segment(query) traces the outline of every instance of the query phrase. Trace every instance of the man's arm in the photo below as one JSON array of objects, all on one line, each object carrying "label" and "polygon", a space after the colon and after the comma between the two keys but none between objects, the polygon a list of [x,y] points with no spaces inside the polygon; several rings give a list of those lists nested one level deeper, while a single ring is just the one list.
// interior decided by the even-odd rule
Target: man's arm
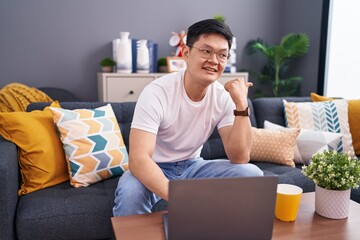
[{"label": "man's arm", "polygon": [[169,180],[165,176],[159,166],[153,161],[152,157],[155,147],[156,139],[156,135],[142,130],[132,128],[130,132],[129,142],[130,146],[129,147],[129,168],[132,174],[140,181],[151,191],[163,199],[168,201],[168,188]]},{"label": "man's arm", "polygon": [[[250,153],[252,145],[252,134],[251,123],[249,117],[245,116],[236,116],[233,125],[219,129],[219,133],[223,142],[226,153],[229,159],[233,163],[248,163],[250,159]],[[252,83],[246,83],[241,79],[238,79],[227,82],[225,85],[225,88],[229,93],[231,97],[235,104],[236,110],[241,111],[245,110],[248,106],[247,97],[248,87],[252,86]]]},{"label": "man's arm", "polygon": [[250,159],[250,152],[252,144],[252,134],[251,125],[248,117],[235,117],[233,126],[224,127],[218,130],[224,145],[225,151],[229,159],[233,163],[248,163]]}]

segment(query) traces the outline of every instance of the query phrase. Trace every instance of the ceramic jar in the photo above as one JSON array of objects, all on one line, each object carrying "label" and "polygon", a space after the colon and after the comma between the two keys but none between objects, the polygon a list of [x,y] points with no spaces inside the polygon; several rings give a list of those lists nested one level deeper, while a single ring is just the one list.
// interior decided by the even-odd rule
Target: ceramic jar
[{"label": "ceramic jar", "polygon": [[131,73],[132,71],[132,48],[131,39],[129,39],[129,32],[120,32],[120,38],[117,49],[117,72],[122,73]]},{"label": "ceramic jar", "polygon": [[136,68],[138,73],[149,73],[150,69],[150,63],[149,50],[147,46],[147,40],[139,40],[137,43],[137,57],[136,61],[137,65]]}]

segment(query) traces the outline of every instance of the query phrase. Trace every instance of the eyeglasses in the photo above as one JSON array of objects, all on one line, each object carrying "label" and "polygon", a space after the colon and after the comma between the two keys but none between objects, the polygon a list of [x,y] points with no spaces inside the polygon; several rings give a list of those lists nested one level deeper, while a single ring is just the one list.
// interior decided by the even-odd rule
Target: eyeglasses
[{"label": "eyeglasses", "polygon": [[216,54],[216,57],[219,62],[224,63],[230,58],[230,54],[225,52],[216,52],[212,50],[203,48],[201,48],[193,46],[189,46],[189,47],[197,49],[200,53],[201,57],[205,59],[209,59],[212,58],[213,55]]}]

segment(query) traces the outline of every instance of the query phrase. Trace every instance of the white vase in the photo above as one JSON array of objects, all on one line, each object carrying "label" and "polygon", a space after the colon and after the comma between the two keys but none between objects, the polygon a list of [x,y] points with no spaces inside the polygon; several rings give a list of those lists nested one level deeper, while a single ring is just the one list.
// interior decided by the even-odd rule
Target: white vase
[{"label": "white vase", "polygon": [[316,185],[315,190],[315,211],[320,215],[327,218],[336,219],[343,219],[348,217],[351,189],[345,190],[328,190],[323,188]]},{"label": "white vase", "polygon": [[150,63],[149,50],[147,46],[147,40],[139,40],[137,43],[137,57],[136,62],[137,60],[137,64],[136,68],[138,73],[149,73],[150,69]]},{"label": "white vase", "polygon": [[120,32],[120,39],[118,44],[117,53],[117,72],[122,73],[131,73],[132,71],[132,48],[131,39],[129,39],[129,32]]}]

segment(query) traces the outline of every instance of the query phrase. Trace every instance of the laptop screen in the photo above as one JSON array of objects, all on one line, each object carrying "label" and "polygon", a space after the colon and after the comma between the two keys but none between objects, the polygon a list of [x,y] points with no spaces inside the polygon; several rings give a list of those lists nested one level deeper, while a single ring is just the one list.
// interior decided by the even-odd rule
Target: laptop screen
[{"label": "laptop screen", "polygon": [[166,228],[165,234],[168,230],[168,239],[242,239],[271,239],[274,219],[274,213],[276,197],[276,191],[278,180],[276,176],[265,176],[261,177],[222,178],[210,179],[197,179],[175,180],[170,181],[169,190],[168,216],[164,216],[164,225]]}]

